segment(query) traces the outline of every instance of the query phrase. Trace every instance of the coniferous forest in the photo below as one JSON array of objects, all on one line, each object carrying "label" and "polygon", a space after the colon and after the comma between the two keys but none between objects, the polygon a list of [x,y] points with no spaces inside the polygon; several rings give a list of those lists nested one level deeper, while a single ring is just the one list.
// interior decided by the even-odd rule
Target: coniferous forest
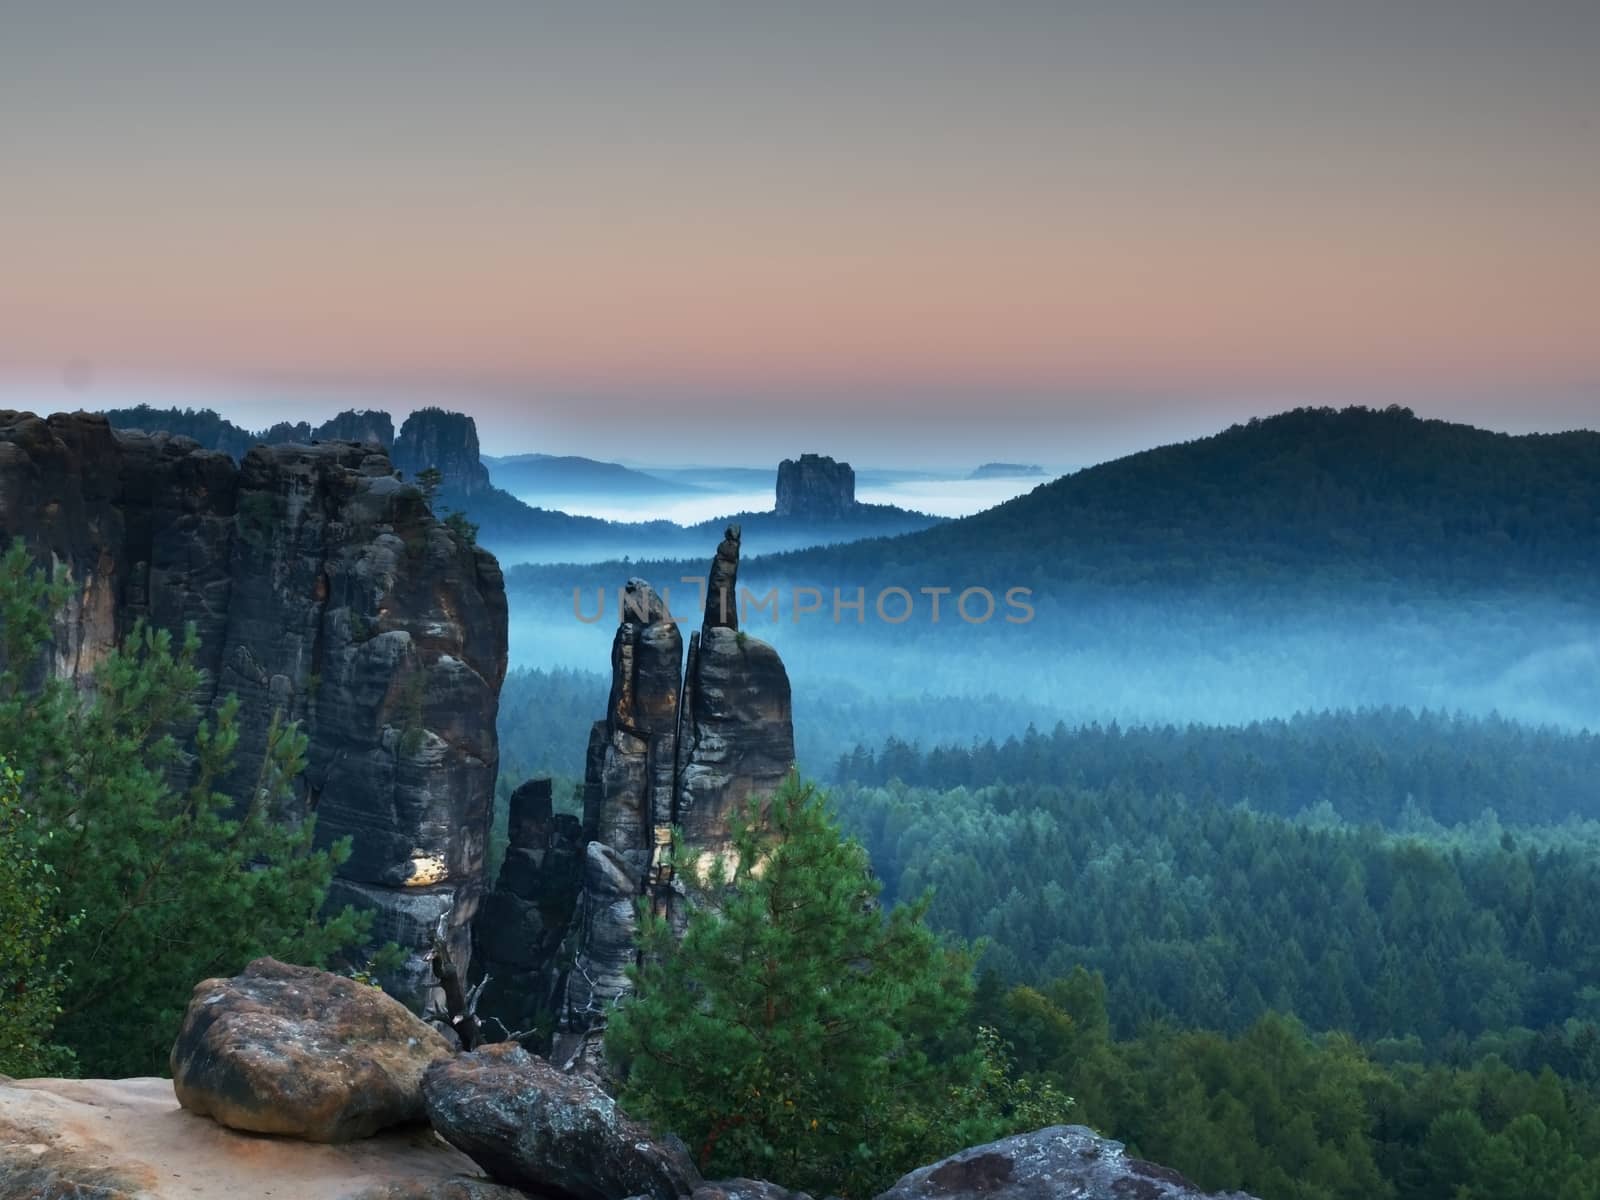
[{"label": "coniferous forest", "polygon": [[1600,1200],[1600,0],[1206,0],[351,4],[10,4],[0,32],[0,1200]]}]

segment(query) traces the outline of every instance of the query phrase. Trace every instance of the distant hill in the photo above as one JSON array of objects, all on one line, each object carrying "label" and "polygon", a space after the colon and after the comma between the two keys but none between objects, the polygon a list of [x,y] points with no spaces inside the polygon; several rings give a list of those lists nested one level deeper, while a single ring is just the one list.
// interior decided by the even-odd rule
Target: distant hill
[{"label": "distant hill", "polygon": [[1044,586],[1080,582],[1131,584],[1259,583],[1273,580],[1422,578],[1454,584],[1537,582],[1600,578],[1600,432],[1513,436],[1416,416],[1408,409],[1301,409],[1235,426],[1211,437],[1145,451],[1051,481],[992,509],[896,539],[790,554],[781,565],[797,573],[875,577],[881,563],[901,574],[973,576]]},{"label": "distant hill", "polygon": [[977,480],[1001,478],[1021,478],[1042,476],[1046,473],[1041,466],[1000,462],[991,462],[980,465],[967,476],[968,479]]},{"label": "distant hill", "polygon": [[504,457],[483,457],[495,485],[516,494],[592,495],[610,497],[677,496],[706,492],[706,488],[680,480],[671,480],[613,463],[577,456],[554,456],[542,454],[524,454]]},{"label": "distant hill", "polygon": [[708,490],[741,491],[769,491],[774,488],[777,468],[723,467],[682,467],[670,468],[652,467],[649,472],[652,476]]}]

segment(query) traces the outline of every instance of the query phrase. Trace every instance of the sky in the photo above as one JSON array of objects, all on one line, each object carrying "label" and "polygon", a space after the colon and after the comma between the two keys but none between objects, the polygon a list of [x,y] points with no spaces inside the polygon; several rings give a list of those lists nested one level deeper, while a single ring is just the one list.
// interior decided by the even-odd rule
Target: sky
[{"label": "sky", "polygon": [[0,358],[9,400],[39,410],[126,402],[212,403],[247,424],[359,405],[445,404],[475,413],[488,451],[544,450],[642,461],[753,461],[812,449],[892,466],[1007,458],[1069,466],[1300,403],[1408,402],[1420,411],[1513,430],[1600,426],[1600,9],[1595,0],[1104,0],[809,0],[802,4],[511,0],[118,4],[0,0]]}]

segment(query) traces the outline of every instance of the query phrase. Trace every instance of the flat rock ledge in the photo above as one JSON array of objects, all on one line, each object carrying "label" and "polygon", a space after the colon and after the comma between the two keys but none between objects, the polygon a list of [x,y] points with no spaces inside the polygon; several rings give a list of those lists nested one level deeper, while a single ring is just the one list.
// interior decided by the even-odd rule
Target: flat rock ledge
[{"label": "flat rock ledge", "polygon": [[0,1079],[0,1200],[324,1200],[523,1200],[522,1193],[486,1181],[471,1161],[424,1128],[385,1132],[355,1143],[331,1145],[236,1132],[180,1108],[170,1080],[150,1078],[116,1080]]}]

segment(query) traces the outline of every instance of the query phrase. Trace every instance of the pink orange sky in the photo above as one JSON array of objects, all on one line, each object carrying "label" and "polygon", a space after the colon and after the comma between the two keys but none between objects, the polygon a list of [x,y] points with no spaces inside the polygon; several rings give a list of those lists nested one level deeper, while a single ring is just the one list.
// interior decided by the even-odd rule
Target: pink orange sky
[{"label": "pink orange sky", "polygon": [[1281,398],[1426,396],[1448,413],[1554,425],[1600,422],[1600,6],[1591,1],[1365,0],[1318,6],[1263,0],[959,3],[931,0],[789,5],[516,2],[223,5],[156,1],[147,5],[5,5],[0,52],[0,362],[26,373],[89,361],[100,379],[338,379],[376,402],[398,389],[474,390],[487,428],[582,442],[583,419],[768,417],[780,427],[795,404],[890,433],[921,416],[946,433],[977,416],[1036,439],[1041,418],[1104,420],[1138,396],[1153,410],[1191,396],[1202,421]]}]

